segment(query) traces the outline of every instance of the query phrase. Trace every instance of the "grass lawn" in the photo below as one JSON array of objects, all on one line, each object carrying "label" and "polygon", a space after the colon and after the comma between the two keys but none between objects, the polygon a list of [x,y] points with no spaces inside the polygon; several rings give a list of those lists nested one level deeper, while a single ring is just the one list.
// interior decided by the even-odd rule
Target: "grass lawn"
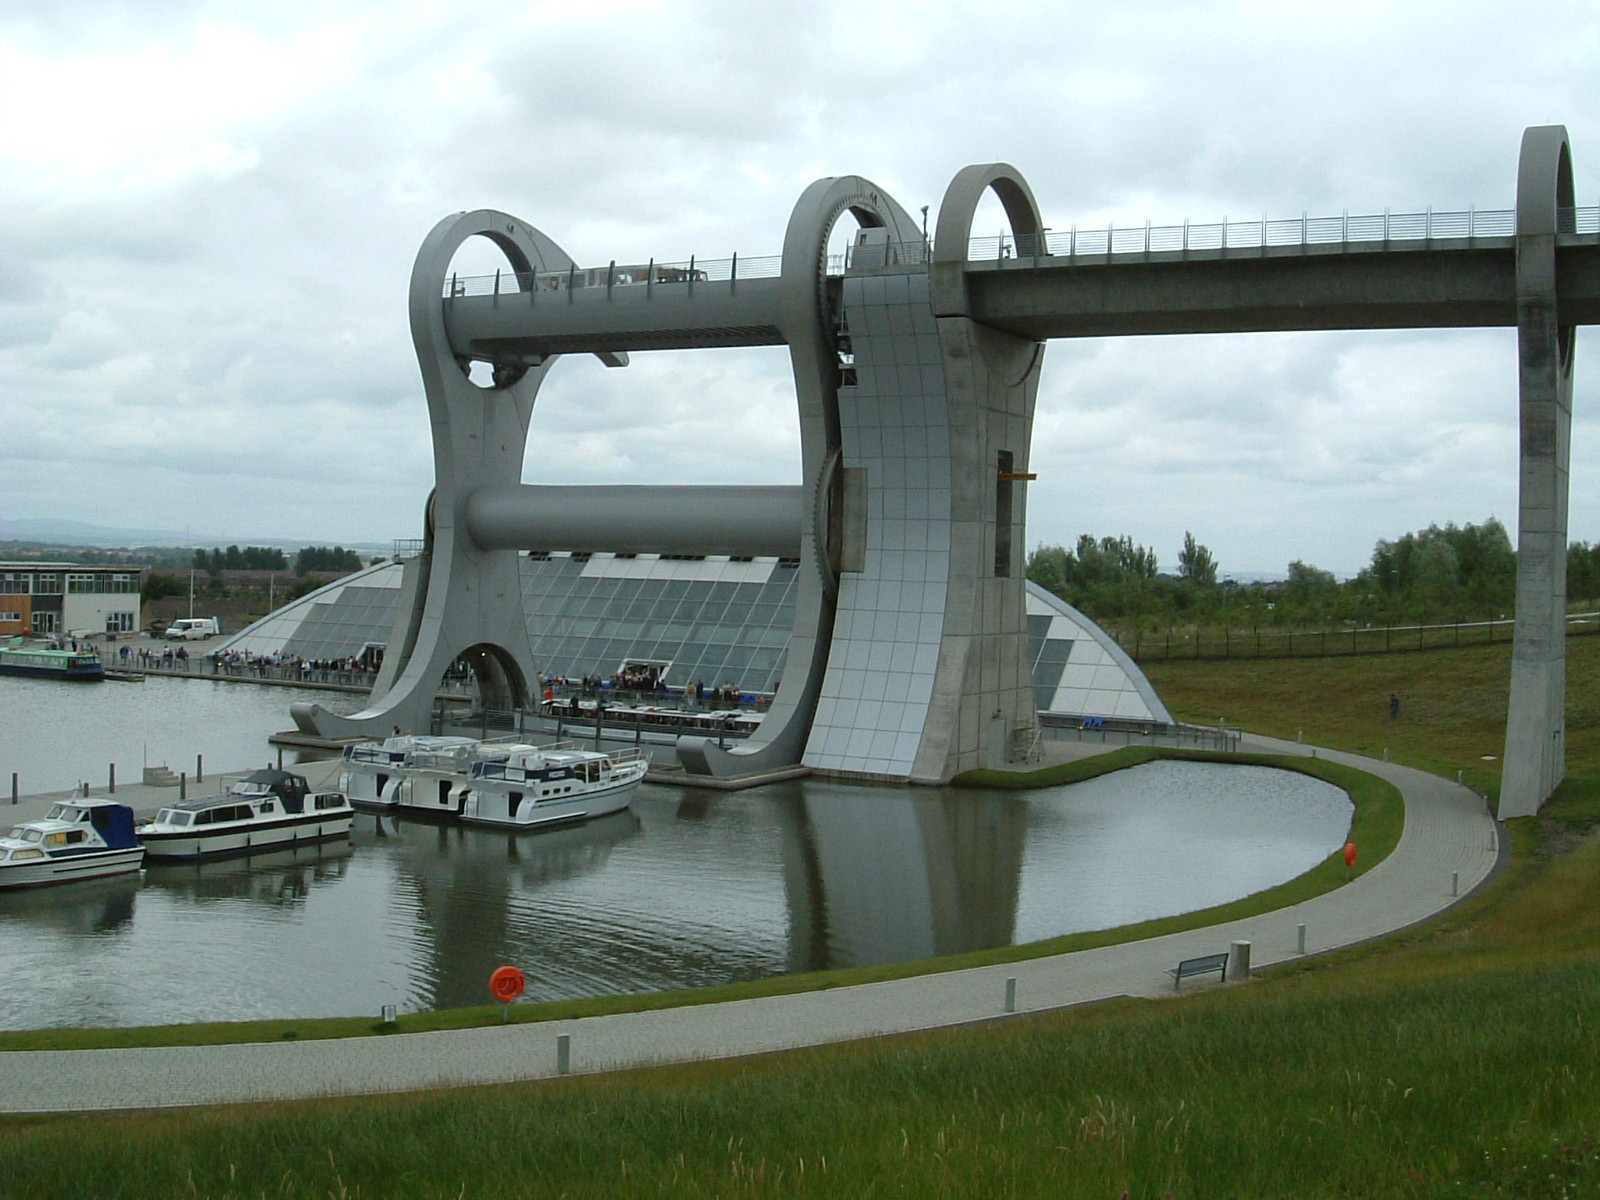
[{"label": "grass lawn", "polygon": [[[1248,986],[1204,989],[1175,1000],[1128,1001],[956,1030],[717,1063],[543,1083],[401,1096],[136,1115],[0,1119],[0,1197],[880,1197],[1281,1197],[1600,1196],[1600,840],[1587,836],[1600,817],[1600,755],[1588,698],[1595,664],[1573,646],[1569,781],[1540,816],[1512,823],[1513,865],[1492,886],[1438,921],[1395,938],[1270,972]],[[1508,656],[1496,648],[1360,659],[1165,664],[1149,673],[1174,711],[1269,733],[1377,754],[1454,774],[1472,756],[1499,755]],[[1401,720],[1388,722],[1389,691],[1403,698]]]}]

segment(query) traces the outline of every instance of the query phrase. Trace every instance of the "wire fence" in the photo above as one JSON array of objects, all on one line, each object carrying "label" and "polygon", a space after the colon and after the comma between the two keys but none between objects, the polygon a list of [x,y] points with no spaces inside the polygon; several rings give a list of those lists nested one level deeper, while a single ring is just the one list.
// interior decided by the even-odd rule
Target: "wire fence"
[{"label": "wire fence", "polygon": [[[1299,630],[1207,628],[1180,630],[1116,632],[1112,636],[1130,657],[1141,663],[1188,660],[1315,658],[1381,654],[1511,643],[1514,635],[1514,620],[1507,619],[1428,625],[1390,625],[1330,630]],[[1600,633],[1600,613],[1569,614],[1567,626],[1568,637]]]}]

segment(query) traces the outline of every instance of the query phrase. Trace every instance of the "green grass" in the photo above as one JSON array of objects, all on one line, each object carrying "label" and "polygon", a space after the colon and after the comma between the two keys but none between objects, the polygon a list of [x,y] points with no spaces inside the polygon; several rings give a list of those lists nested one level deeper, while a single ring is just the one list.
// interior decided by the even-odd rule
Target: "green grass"
[{"label": "green grass", "polygon": [[[1513,861],[1494,883],[1439,920],[1393,938],[1270,971],[1248,986],[1202,989],[1177,999],[1121,1002],[953,1030],[749,1059],[518,1086],[166,1113],[0,1120],[0,1197],[805,1197],[1331,1197],[1600,1196],[1600,837],[1600,766],[1591,714],[1569,736],[1574,774],[1539,816],[1512,823]],[[1232,704],[1255,693],[1232,680],[1212,698],[1191,678],[1186,699],[1256,728],[1325,743],[1380,736],[1402,760],[1453,765],[1475,734],[1426,713],[1427,679],[1372,689],[1367,660],[1345,659],[1360,677],[1260,681],[1259,692],[1283,697],[1271,728]],[[1438,663],[1464,687],[1485,687],[1481,664]],[[1409,700],[1398,728],[1386,729],[1389,686]],[[1480,701],[1439,693],[1438,700],[1470,714]],[[1267,662],[1249,665],[1267,674],[1315,664]],[[1356,699],[1377,704],[1381,723],[1359,713]]]}]

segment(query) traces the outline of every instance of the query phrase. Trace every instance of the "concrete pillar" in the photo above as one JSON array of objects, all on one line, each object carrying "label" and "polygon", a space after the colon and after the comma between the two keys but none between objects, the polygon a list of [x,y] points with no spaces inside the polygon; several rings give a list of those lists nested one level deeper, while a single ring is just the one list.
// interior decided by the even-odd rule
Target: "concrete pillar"
[{"label": "concrete pillar", "polygon": [[1571,411],[1575,330],[1560,319],[1555,256],[1563,209],[1569,214],[1574,204],[1570,150],[1563,126],[1528,128],[1523,137],[1518,179],[1516,255],[1520,423],[1520,478],[1515,639],[1499,818],[1533,815],[1565,775],[1565,606]]}]

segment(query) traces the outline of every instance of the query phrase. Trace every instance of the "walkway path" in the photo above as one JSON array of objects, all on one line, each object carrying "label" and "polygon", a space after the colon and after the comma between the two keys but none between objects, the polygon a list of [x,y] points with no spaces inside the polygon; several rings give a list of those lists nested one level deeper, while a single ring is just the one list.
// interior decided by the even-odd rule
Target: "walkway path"
[{"label": "walkway path", "polygon": [[[1007,978],[1015,978],[1015,1010],[1024,1013],[1127,995],[1157,998],[1173,994],[1167,969],[1183,958],[1227,950],[1233,941],[1250,941],[1254,968],[1298,957],[1298,925],[1305,924],[1307,952],[1322,952],[1394,932],[1443,911],[1489,876],[1498,856],[1498,830],[1480,796],[1420,771],[1321,750],[1322,756],[1361,767],[1394,782],[1406,796],[1406,825],[1400,844],[1389,859],[1343,888],[1293,907],[1204,929],[1059,956],[832,990],[659,1011],[435,1033],[223,1046],[0,1053],[0,1111],[11,1113],[165,1107],[373,1093],[544,1078],[558,1074],[558,1038],[567,1037],[572,1073],[734,1056],[959,1024],[1003,1015]],[[1292,743],[1247,738],[1246,748],[1288,753],[1313,753]]]}]

